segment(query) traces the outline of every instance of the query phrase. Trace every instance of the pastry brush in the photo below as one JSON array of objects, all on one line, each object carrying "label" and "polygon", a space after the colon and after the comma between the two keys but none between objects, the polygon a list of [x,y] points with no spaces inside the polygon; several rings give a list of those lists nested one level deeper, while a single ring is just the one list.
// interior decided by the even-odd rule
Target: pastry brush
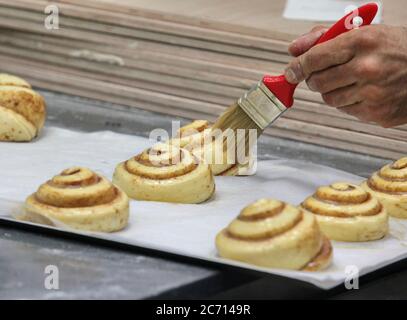
[{"label": "pastry brush", "polygon": [[[293,97],[297,84],[292,84],[287,81],[284,75],[276,76],[271,76],[265,75],[262,80],[223,113],[214,124],[213,129],[219,129],[223,132],[228,129],[235,132],[239,129],[245,130],[245,134],[244,138],[237,141],[236,151],[241,149],[244,142],[244,150],[246,155],[249,148],[249,129],[257,130],[257,137],[261,135],[265,128],[271,124],[293,105]],[[376,15],[378,8],[377,3],[369,3],[351,12],[345,16],[335,24],[318,40],[314,46],[330,40],[341,34],[361,26],[370,25]]]}]

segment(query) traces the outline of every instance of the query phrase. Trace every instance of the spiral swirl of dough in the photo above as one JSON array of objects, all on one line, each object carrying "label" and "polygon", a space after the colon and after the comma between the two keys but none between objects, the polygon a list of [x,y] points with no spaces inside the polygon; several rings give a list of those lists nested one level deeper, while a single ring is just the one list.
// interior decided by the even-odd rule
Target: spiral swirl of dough
[{"label": "spiral swirl of dough", "polygon": [[241,164],[236,161],[232,161],[237,157],[231,154],[228,156],[228,151],[224,149],[223,138],[214,139],[211,129],[211,124],[205,120],[195,120],[189,124],[180,128],[177,133],[177,136],[170,140],[169,143],[188,150],[205,163],[209,164],[214,175],[230,176],[243,175],[249,175],[254,165],[253,157],[249,157],[248,161]]},{"label": "spiral swirl of dough", "polygon": [[380,200],[387,210],[390,215],[397,218],[407,219],[407,157],[405,157],[383,167],[378,171],[372,174],[372,176],[366,181],[362,183],[362,187]]},{"label": "spiral swirl of dough", "polygon": [[[195,120],[189,124],[180,128],[177,133],[177,136],[169,141],[173,145],[183,148],[191,152],[196,157],[209,164],[214,175],[220,175],[224,172],[229,170],[234,164],[225,163],[227,159],[223,150],[223,146],[218,142],[222,142],[221,140],[215,141],[211,138],[211,126],[209,122],[205,120]],[[220,163],[216,163],[216,152],[220,156],[222,156]]]},{"label": "spiral swirl of dough", "polygon": [[180,203],[200,203],[210,198],[215,191],[215,185],[212,173],[209,166],[202,163],[187,150],[167,143],[162,143],[154,146],[129,160],[118,165],[114,173],[113,182],[119,186],[127,193],[131,199]]},{"label": "spiral swirl of dough", "polygon": [[314,216],[295,207],[280,201],[271,199],[262,199],[243,209],[238,217],[230,223],[228,227],[221,231],[216,238],[216,246],[221,257],[245,262],[263,267],[302,270],[319,270],[325,268],[330,262],[332,255],[332,248],[328,239],[322,235]]},{"label": "spiral swirl of dough", "polygon": [[194,121],[182,127],[178,130],[177,135],[172,141],[173,142],[177,141],[179,143],[179,147],[184,148],[190,145],[194,145],[199,144],[203,141],[205,134],[210,133],[211,127],[209,122],[205,120],[194,120]]},{"label": "spiral swirl of dough", "polygon": [[368,192],[356,185],[343,182],[339,182],[331,185],[318,188],[314,194],[306,199],[301,205],[302,209],[314,214],[324,234],[329,238],[334,240],[354,242],[376,240],[384,237],[388,231],[388,215],[385,209],[378,199],[374,197]]},{"label": "spiral swirl of dough", "polygon": [[108,232],[116,231],[122,229],[127,225],[129,212],[129,200],[127,195],[105,178],[96,174],[87,168],[78,167],[74,167],[65,170],[45,183],[41,185],[37,191],[26,200],[26,214],[24,219],[36,222],[41,222],[53,225],[58,222],[76,229],[95,231]]},{"label": "spiral swirl of dough", "polygon": [[17,77],[5,74],[0,74],[0,141],[30,141],[38,135],[44,125],[46,114],[46,108],[44,100],[41,95],[32,90],[30,85],[24,80]]}]

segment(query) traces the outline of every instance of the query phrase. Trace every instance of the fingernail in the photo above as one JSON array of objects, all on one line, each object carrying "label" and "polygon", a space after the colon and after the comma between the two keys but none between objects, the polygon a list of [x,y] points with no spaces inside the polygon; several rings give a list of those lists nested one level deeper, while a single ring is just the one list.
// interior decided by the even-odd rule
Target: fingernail
[{"label": "fingernail", "polygon": [[288,67],[285,71],[285,76],[288,82],[292,83],[296,83],[299,82],[300,75],[298,72],[298,68],[294,67]]},{"label": "fingernail", "polygon": [[298,42],[302,39],[306,37],[306,34],[302,35],[295,39],[291,41],[291,44],[294,44]]},{"label": "fingernail", "polygon": [[287,80],[287,81],[291,83],[296,82],[296,76],[294,72],[291,68],[287,68],[285,71],[285,76]]},{"label": "fingernail", "polygon": [[308,80],[307,84],[310,90],[315,92],[318,90],[315,88],[315,84],[313,80],[311,79],[309,80]]},{"label": "fingernail", "polygon": [[322,29],[317,31],[311,32],[309,32],[305,33],[298,38],[299,39],[293,40],[296,41],[302,39],[307,39],[311,37],[314,38],[318,39],[327,31],[324,29]]},{"label": "fingernail", "polygon": [[295,46],[299,43],[301,43],[301,42],[305,37],[306,39],[306,35],[303,35],[301,36],[296,39],[292,40],[289,46],[292,47],[290,46]]},{"label": "fingernail", "polygon": [[322,29],[317,31],[316,33],[316,37],[320,38],[323,34],[325,34],[328,29],[326,28],[327,29]]}]

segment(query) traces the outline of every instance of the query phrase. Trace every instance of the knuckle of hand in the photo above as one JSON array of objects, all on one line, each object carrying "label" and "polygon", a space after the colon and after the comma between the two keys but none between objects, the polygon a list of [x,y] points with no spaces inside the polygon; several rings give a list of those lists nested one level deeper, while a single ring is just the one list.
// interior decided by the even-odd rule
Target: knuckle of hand
[{"label": "knuckle of hand", "polygon": [[355,55],[355,53],[354,49],[348,46],[343,52],[344,55],[346,59],[346,61],[348,61],[352,60]]},{"label": "knuckle of hand", "polygon": [[368,85],[367,87],[366,85],[362,92],[363,99],[369,102],[375,103],[375,104],[381,101],[384,96],[384,94],[383,89],[375,85]]},{"label": "knuckle of hand", "polygon": [[381,66],[379,62],[376,58],[371,57],[367,57],[363,59],[363,60],[359,62],[359,66],[357,69],[359,77],[363,79],[372,79],[378,77],[379,74],[381,70]]},{"label": "knuckle of hand", "polygon": [[334,94],[330,93],[326,93],[328,94],[322,94],[322,98],[325,103],[330,106],[335,107],[337,106],[337,98]]},{"label": "knuckle of hand", "polygon": [[369,28],[365,28],[357,30],[358,31],[354,33],[354,39],[353,39],[356,46],[357,47],[361,49],[371,48],[376,46],[378,42],[378,36],[379,36],[377,31],[375,28],[367,27]]},{"label": "knuckle of hand", "polygon": [[312,75],[307,81],[307,83],[311,90],[314,90],[318,92],[323,92],[326,82],[321,76],[317,75]]},{"label": "knuckle of hand", "polygon": [[[356,51],[353,45],[352,46],[352,42],[356,42],[354,40],[345,33],[344,35],[339,37],[335,39],[337,48],[339,49],[334,56],[338,62],[338,64],[342,64],[345,60],[347,61],[351,60],[354,56]],[[351,31],[350,34],[352,33]]]},{"label": "knuckle of hand", "polygon": [[308,76],[309,75],[316,70],[317,63],[319,58],[318,55],[315,50],[312,49],[314,48],[311,48],[308,53],[303,55],[301,60],[300,60],[304,75]]},{"label": "knuckle of hand", "polygon": [[305,77],[309,76],[311,74],[310,69],[311,69],[310,65],[312,64],[312,58],[310,54],[305,54],[299,57],[299,64],[301,68],[302,72]]}]

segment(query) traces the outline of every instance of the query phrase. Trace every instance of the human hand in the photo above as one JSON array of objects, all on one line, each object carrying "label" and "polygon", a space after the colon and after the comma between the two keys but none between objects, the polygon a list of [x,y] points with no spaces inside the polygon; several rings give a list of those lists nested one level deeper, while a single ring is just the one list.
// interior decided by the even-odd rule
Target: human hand
[{"label": "human hand", "polygon": [[296,57],[288,66],[285,73],[287,80],[292,83],[298,83],[305,79],[311,90],[321,93],[326,104],[366,122],[374,122],[384,127],[391,127],[407,123],[407,28],[381,25],[373,25],[350,31],[322,44],[312,47],[327,29],[323,27],[316,27],[309,33],[299,38],[290,45],[289,52]]}]

